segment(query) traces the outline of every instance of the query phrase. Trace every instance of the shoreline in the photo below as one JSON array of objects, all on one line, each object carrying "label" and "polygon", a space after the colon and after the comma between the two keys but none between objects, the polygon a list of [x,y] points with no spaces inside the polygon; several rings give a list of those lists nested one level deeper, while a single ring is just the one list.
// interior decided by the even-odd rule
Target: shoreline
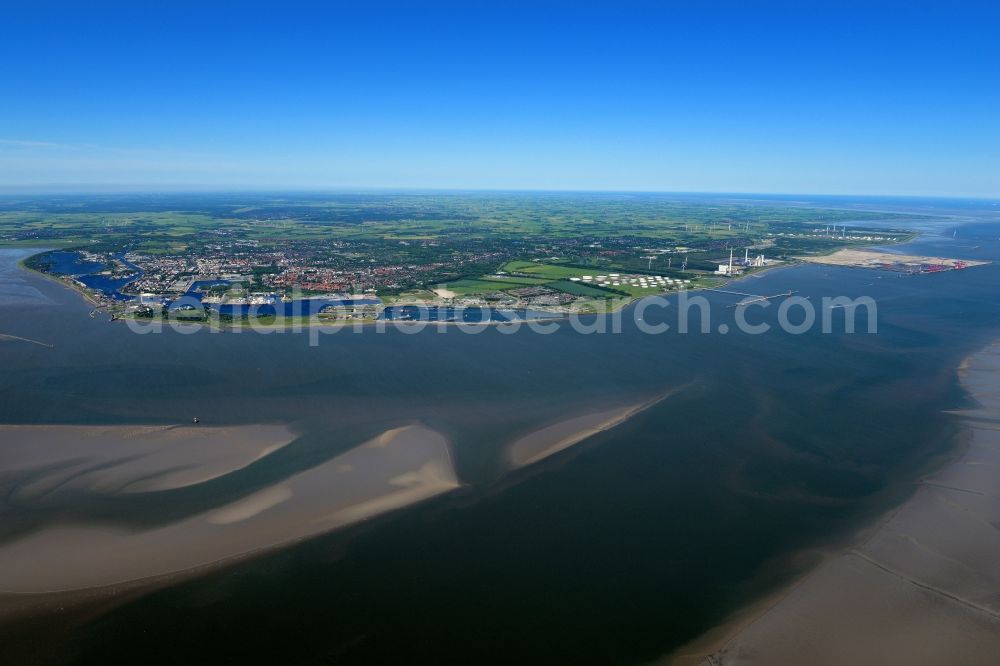
[{"label": "shoreline", "polygon": [[798,663],[831,664],[904,661],[911,664],[949,663],[992,664],[1000,649],[1000,566],[991,555],[1000,541],[993,523],[1000,523],[1000,449],[1000,346],[999,340],[963,359],[956,371],[964,390],[980,407],[953,412],[962,420],[953,451],[936,467],[914,479],[914,493],[845,539],[844,545],[801,552],[792,557],[814,556],[818,560],[786,583],[732,612],[725,620],[655,662],[677,666],[708,666]]},{"label": "shoreline", "polygon": [[[195,325],[213,332],[239,332],[245,330],[295,332],[308,329],[333,329],[360,328],[378,325],[397,327],[411,325],[436,326],[461,326],[477,328],[514,324],[525,325],[534,322],[542,323],[564,321],[574,317],[610,317],[623,312],[646,298],[675,296],[683,292],[690,293],[715,290],[747,280],[761,277],[769,272],[795,267],[805,263],[797,258],[733,278],[712,286],[689,287],[615,301],[611,307],[602,311],[580,312],[536,310],[552,316],[506,321],[491,320],[478,322],[367,319],[336,321],[322,321],[309,317],[281,317],[282,321],[263,324],[240,320],[230,320],[224,326],[220,320],[212,321],[161,318],[157,319],[115,314],[106,310],[107,305],[70,279],[66,280],[54,275],[37,270],[26,265],[26,260],[49,250],[43,248],[18,260],[17,266],[30,274],[41,276],[53,283],[66,288],[80,295],[86,302],[112,318],[109,322],[136,322],[146,326],[156,325],[163,327],[174,325],[191,326]],[[434,308],[463,307],[448,304],[430,304],[421,307]],[[490,306],[465,306],[469,309],[484,309]]]},{"label": "shoreline", "polygon": [[[609,317],[617,315],[646,298],[659,297],[669,298],[678,294],[717,290],[751,279],[759,278],[773,271],[817,263],[816,259],[833,254],[846,248],[832,249],[821,254],[807,257],[795,256],[786,258],[776,265],[766,266],[710,286],[683,287],[679,289],[623,299],[608,299],[612,306],[600,311],[575,312],[562,310],[535,310],[552,316],[500,321],[490,320],[477,322],[369,319],[322,321],[312,315],[304,317],[279,317],[280,322],[263,323],[233,319],[222,325],[221,319],[196,320],[186,321],[182,318],[161,317],[148,319],[107,311],[108,304],[95,297],[72,279],[67,280],[29,267],[25,261],[50,249],[43,248],[20,259],[16,265],[28,272],[40,275],[79,294],[99,311],[112,315],[109,323],[117,321],[163,326],[179,325],[204,327],[211,332],[240,332],[244,330],[253,330],[266,332],[283,331],[295,332],[312,329],[340,330],[346,328],[363,328],[374,325],[391,325],[395,327],[409,325],[438,326],[459,326],[482,328],[512,324],[525,325],[534,322],[560,322],[575,317]],[[488,306],[456,306],[447,303],[418,305],[427,308],[443,308],[492,309]],[[906,239],[887,245],[900,246],[912,242],[923,234],[913,231]],[[886,247],[887,243],[873,243],[857,245],[855,249]],[[25,248],[32,251],[38,248]]]},{"label": "shoreline", "polygon": [[100,308],[104,305],[89,292],[80,286],[72,279],[66,280],[62,279],[55,275],[36,270],[27,265],[26,261],[42,253],[52,251],[50,248],[43,248],[34,253],[35,248],[24,248],[33,252],[18,260],[17,263],[17,268],[21,269],[32,275],[38,275],[53,283],[68,289],[78,294],[89,304],[96,308]]},{"label": "shoreline", "polygon": [[[811,263],[807,258],[796,256],[786,257],[777,265],[767,266],[711,286],[684,287],[680,289],[619,300],[608,299],[614,305],[601,311],[587,312],[551,311],[552,317],[516,320],[521,323],[536,321],[564,321],[574,316],[584,316],[607,317],[615,315],[646,298],[653,297],[669,297],[682,292],[692,293],[722,288],[752,278],[758,278],[771,271]],[[283,323],[258,324],[231,321],[228,326],[213,326],[211,321],[195,321],[187,322],[175,320],[178,324],[203,326],[214,332],[229,330],[235,332],[245,329],[271,331],[297,330],[319,328],[344,328],[350,326],[364,327],[386,321],[365,319],[339,323],[322,322],[310,318],[293,318],[290,324]],[[147,320],[106,310],[109,304],[86,290],[72,279],[66,280],[27,266],[26,261],[39,254],[56,249],[67,249],[61,246],[57,248],[24,247],[29,254],[17,261],[17,267],[32,273],[38,274],[78,293],[98,311],[110,314],[110,322],[118,321],[157,322],[161,325],[173,323],[169,319]],[[924,235],[918,230],[907,230],[906,238],[890,243],[871,242],[830,249],[811,258],[827,256],[845,249],[872,248],[907,245]],[[439,325],[483,327],[496,326],[508,323],[490,320],[485,322],[460,322],[450,321],[405,322]],[[0,244],[0,249],[23,249],[19,246]],[[444,303],[425,307],[445,308],[454,306]],[[941,219],[955,217],[950,214],[940,214]]]}]

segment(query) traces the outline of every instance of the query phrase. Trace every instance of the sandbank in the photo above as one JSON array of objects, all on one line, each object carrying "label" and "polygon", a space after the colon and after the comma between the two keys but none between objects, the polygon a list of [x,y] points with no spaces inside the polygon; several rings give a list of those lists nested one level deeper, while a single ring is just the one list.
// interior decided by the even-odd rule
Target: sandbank
[{"label": "sandbank", "polygon": [[[0,545],[0,593],[47,593],[102,587],[185,571],[293,542],[448,492],[460,485],[453,468],[448,441],[439,433],[421,426],[409,426],[389,431],[319,465],[252,492],[241,499],[171,523],[144,529],[108,524],[53,524]],[[99,472],[84,476],[101,484],[120,485],[125,476],[111,467],[113,482],[102,478]],[[21,441],[29,441],[33,435],[21,433]],[[39,454],[39,458],[52,459],[53,453]]]},{"label": "sandbank", "polygon": [[253,425],[214,427],[198,425],[160,426],[0,425],[0,473],[21,473],[31,478],[19,484],[13,494],[13,499],[24,501],[38,500],[51,493],[82,490],[112,494],[122,492],[145,492],[173,489],[204,482],[243,468],[286,445],[297,436],[285,425]]},{"label": "sandbank", "polygon": [[670,391],[643,402],[592,412],[556,423],[533,432],[515,441],[508,446],[506,453],[508,465],[512,468],[517,468],[532,464],[571,447],[596,434],[612,428],[623,423],[642,411],[660,402],[674,392]]}]

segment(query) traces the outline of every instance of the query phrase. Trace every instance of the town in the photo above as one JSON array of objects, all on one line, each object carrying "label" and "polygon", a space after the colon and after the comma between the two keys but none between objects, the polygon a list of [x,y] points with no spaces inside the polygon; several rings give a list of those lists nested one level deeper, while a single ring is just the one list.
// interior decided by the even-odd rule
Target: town
[{"label": "town", "polygon": [[340,316],[350,303],[349,316],[371,318],[382,307],[413,305],[529,309],[551,312],[607,312],[640,297],[684,289],[710,288],[743,274],[846,248],[902,242],[913,234],[887,224],[899,217],[890,213],[682,202],[654,196],[630,203],[611,196],[562,194],[524,198],[495,195],[410,196],[385,194],[361,198],[335,196],[283,200],[200,197],[170,202],[187,204],[188,210],[162,210],[147,202],[145,211],[129,202],[127,212],[117,212],[105,201],[86,202],[69,212],[49,201],[35,209],[0,211],[0,240],[17,244],[45,243],[56,249],[31,257],[26,265],[65,280],[115,316],[158,316],[172,309],[191,315],[211,309],[239,319],[255,307],[279,311],[281,304],[308,301],[307,313]]}]

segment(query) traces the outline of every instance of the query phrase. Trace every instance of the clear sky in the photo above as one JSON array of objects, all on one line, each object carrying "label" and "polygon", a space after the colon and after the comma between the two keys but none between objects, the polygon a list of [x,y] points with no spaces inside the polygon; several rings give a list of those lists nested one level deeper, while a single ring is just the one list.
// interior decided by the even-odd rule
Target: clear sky
[{"label": "clear sky", "polygon": [[513,188],[1000,196],[1000,2],[789,1],[577,2],[278,2],[94,1],[0,0],[0,187],[8,191],[39,187],[230,188]]}]

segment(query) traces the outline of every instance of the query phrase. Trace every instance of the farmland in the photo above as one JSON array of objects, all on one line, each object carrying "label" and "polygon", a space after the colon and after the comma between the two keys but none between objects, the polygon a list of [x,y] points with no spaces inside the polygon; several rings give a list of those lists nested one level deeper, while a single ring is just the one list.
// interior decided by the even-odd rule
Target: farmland
[{"label": "farmland", "polygon": [[[470,304],[489,302],[511,305],[566,307],[567,301],[599,310],[601,301],[628,299],[674,289],[718,284],[717,267],[735,252],[742,270],[841,249],[909,239],[902,216],[859,210],[805,207],[776,201],[767,203],[654,194],[588,193],[497,193],[109,195],[84,197],[0,198],[0,245],[59,248],[105,266],[114,277],[141,276],[122,287],[124,298],[147,292],[168,299],[197,281],[223,278],[240,284],[245,295],[364,293],[388,303],[438,301],[446,294]],[[55,263],[42,257],[31,262],[42,271]]]}]

